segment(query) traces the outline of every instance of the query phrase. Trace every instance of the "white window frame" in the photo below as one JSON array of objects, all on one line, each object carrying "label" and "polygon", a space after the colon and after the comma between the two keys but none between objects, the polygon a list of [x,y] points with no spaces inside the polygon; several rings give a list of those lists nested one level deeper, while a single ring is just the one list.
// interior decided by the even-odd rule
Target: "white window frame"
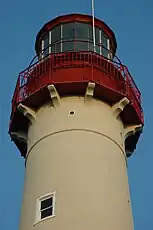
[{"label": "white window frame", "polygon": [[49,31],[49,55],[51,52],[51,31]]},{"label": "white window frame", "polygon": [[61,45],[61,52],[63,52],[63,39],[62,41],[63,37],[63,24],[60,25],[61,29],[61,39],[60,37]]},{"label": "white window frame", "polygon": [[107,45],[108,53],[108,58],[111,59],[110,44],[110,39],[108,37],[107,41]]},{"label": "white window frame", "polygon": [[100,45],[100,55],[102,55],[102,30],[100,30],[99,40],[101,41],[99,41]]},{"label": "white window frame", "polygon": [[[48,219],[51,218],[55,217],[55,200],[56,192],[51,192],[53,193],[49,193],[45,195],[38,198],[36,202],[36,212],[34,225],[38,223]],[[47,199],[51,198],[51,197],[53,198],[52,213],[52,215],[46,217],[41,219],[41,202]]]},{"label": "white window frame", "polygon": [[43,52],[44,48],[44,40],[43,38],[42,43],[41,56],[42,59],[44,56],[44,50]]}]

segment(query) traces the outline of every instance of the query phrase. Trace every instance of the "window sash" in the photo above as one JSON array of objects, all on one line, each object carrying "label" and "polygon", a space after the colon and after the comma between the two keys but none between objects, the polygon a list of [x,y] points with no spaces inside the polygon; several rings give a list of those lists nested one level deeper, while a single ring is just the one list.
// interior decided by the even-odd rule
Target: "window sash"
[{"label": "window sash", "polygon": [[[55,216],[55,192],[48,194],[37,199],[36,208],[36,212],[35,221],[34,225],[35,224],[44,219],[49,218]],[[41,202],[45,200],[49,199],[52,198],[52,204],[45,208],[41,209]],[[42,218],[42,213],[48,210],[50,210],[51,208],[51,215],[49,215],[45,217]]]},{"label": "window sash", "polygon": [[53,205],[52,205],[50,206],[49,206],[43,209],[40,209],[40,212],[44,211],[48,209],[53,208]]}]

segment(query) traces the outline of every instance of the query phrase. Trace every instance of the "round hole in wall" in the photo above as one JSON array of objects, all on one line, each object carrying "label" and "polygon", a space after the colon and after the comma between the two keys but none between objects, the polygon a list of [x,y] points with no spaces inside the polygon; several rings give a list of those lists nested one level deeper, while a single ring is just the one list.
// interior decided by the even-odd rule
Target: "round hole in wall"
[{"label": "round hole in wall", "polygon": [[71,111],[69,112],[71,116],[72,115],[74,114],[74,111]]}]

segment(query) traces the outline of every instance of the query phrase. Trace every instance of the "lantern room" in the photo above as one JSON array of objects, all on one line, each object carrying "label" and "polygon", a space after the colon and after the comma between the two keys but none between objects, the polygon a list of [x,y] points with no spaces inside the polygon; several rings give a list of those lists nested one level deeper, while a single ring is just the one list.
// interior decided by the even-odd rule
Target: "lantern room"
[{"label": "lantern room", "polygon": [[116,41],[115,36],[112,30],[102,21],[95,19],[95,48],[93,42],[93,35],[92,16],[76,14],[58,17],[44,25],[43,27],[37,35],[35,49],[36,47],[36,52],[39,56],[39,59],[43,58],[47,56],[52,53],[71,52],[89,51],[93,51],[107,58],[112,59],[115,54],[116,48]]}]

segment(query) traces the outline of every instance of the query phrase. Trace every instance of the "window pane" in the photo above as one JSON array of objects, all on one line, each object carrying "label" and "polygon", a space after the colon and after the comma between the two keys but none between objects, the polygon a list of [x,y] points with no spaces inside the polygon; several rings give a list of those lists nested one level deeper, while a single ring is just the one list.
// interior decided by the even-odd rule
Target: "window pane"
[{"label": "window pane", "polygon": [[61,43],[57,43],[57,44],[52,45],[51,52],[52,53],[60,53],[61,51]]},{"label": "window pane", "polygon": [[43,211],[41,211],[41,219],[43,219],[44,218],[52,215],[52,212],[53,208],[51,208],[53,207],[49,208]]},{"label": "window pane", "polygon": [[61,40],[61,25],[54,27],[51,32],[51,40],[52,44],[56,42]]},{"label": "window pane", "polygon": [[74,42],[64,42],[63,45],[63,52],[72,51],[74,51]]},{"label": "window pane", "polygon": [[64,41],[66,39],[74,39],[75,35],[75,23],[67,23],[63,24],[63,37]]},{"label": "window pane", "polygon": [[75,45],[75,51],[88,51],[88,42],[82,42],[76,41],[74,47]]},{"label": "window pane", "polygon": [[41,210],[42,210],[48,207],[52,206],[53,198],[51,197],[45,200],[41,201]]},{"label": "window pane", "polygon": [[49,54],[49,34],[47,34],[44,38],[44,51],[43,55],[46,56]]},{"label": "window pane", "polygon": [[108,57],[107,43],[108,38],[107,37],[102,30],[102,46],[103,46],[102,50],[102,54],[104,57]]},{"label": "window pane", "polygon": [[[94,45],[95,44],[91,43],[89,45],[89,51],[94,51]],[[95,52],[99,54],[100,54],[100,46],[96,45],[95,48]]]},{"label": "window pane", "polygon": [[76,40],[79,39],[83,39],[88,40],[89,38],[89,25],[85,23],[81,23],[77,22],[76,24],[76,28],[75,35]]},{"label": "window pane", "polygon": [[95,40],[98,45],[100,42],[100,29],[96,27],[95,30]]},{"label": "window pane", "polygon": [[[95,46],[96,53],[99,53],[100,55],[100,46],[98,44],[100,44],[100,29],[96,27],[95,30],[95,43],[97,44],[96,47]],[[94,47],[93,36],[93,28],[91,25],[89,28],[89,49],[90,51],[94,51]]]},{"label": "window pane", "polygon": [[89,27],[89,40],[93,41],[93,28],[90,24]]}]

